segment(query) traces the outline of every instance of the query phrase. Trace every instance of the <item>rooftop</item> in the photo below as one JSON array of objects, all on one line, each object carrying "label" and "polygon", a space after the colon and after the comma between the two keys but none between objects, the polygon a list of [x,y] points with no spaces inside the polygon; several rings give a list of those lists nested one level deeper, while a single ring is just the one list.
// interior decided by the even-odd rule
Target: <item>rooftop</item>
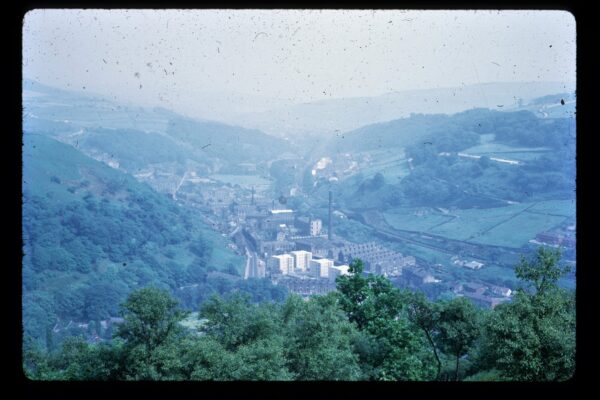
[{"label": "rooftop", "polygon": [[271,212],[269,213],[274,214],[278,214],[289,213],[293,213],[293,210],[289,209],[273,209],[269,211]]}]

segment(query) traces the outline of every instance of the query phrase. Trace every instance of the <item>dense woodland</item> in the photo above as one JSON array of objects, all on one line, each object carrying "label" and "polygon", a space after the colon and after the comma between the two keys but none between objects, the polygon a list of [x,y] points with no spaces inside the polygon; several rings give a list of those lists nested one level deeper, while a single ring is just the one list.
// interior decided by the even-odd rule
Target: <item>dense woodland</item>
[{"label": "dense woodland", "polygon": [[25,136],[24,160],[23,221],[24,256],[22,265],[24,338],[51,347],[78,331],[51,332],[55,326],[66,325],[71,320],[97,325],[103,320],[118,315],[120,305],[132,290],[152,284],[174,293],[184,308],[191,309],[213,294],[223,294],[232,290],[248,293],[253,299],[284,299],[285,289],[272,285],[269,281],[261,282],[228,279],[213,272],[223,271],[233,278],[240,275],[240,258],[227,249],[219,236],[197,220],[189,217],[189,212],[131,177],[83,155],[71,147],[46,137],[30,134]]},{"label": "dense woodland", "polygon": [[[407,178],[403,179],[400,185],[401,192],[412,204],[425,205],[455,205],[461,208],[502,206],[502,200],[521,201],[535,201],[545,199],[568,199],[573,196],[575,171],[575,124],[572,118],[545,120],[537,118],[529,111],[506,113],[494,112],[487,110],[472,110],[453,116],[456,120],[454,128],[426,137],[422,143],[406,147],[406,154],[413,159],[415,168]],[[525,164],[522,169],[509,165],[492,162],[486,155],[478,160],[461,158],[457,156],[443,157],[437,155],[441,152],[458,152],[479,143],[479,135],[494,130],[495,142],[516,147],[545,147],[552,150]]]},{"label": "dense woodland", "polygon": [[231,293],[223,297],[215,295],[200,305],[200,328],[188,329],[179,324],[187,314],[167,291],[152,286],[133,291],[121,306],[121,314],[125,321],[115,330],[113,340],[91,345],[80,337],[70,337],[54,350],[43,350],[36,341],[26,341],[24,349],[24,370],[31,379],[84,380],[439,380],[445,381],[464,380],[567,380],[575,373],[575,294],[557,287],[557,279],[568,270],[560,265],[560,253],[541,248],[534,258],[522,260],[515,268],[522,285],[513,301],[489,310],[478,309],[465,298],[431,302],[421,294],[398,290],[384,276],[364,275],[362,261],[356,260],[351,266],[352,275],[337,278],[337,291],[305,301],[293,294],[284,301],[259,301],[241,293]]},{"label": "dense woodland", "polygon": [[[328,150],[331,154],[346,152],[377,151],[384,149],[396,149],[399,154],[403,151],[413,168],[407,176],[385,177],[380,173],[365,178],[360,172],[342,181],[337,189],[340,193],[340,202],[352,209],[376,208],[381,209],[410,206],[455,207],[463,209],[472,208],[487,208],[503,206],[508,201],[527,202],[554,199],[572,199],[575,188],[576,123],[574,118],[537,118],[530,110],[503,112],[484,109],[474,109],[451,115],[425,115],[415,114],[407,118],[367,126],[344,134],[343,138],[337,138],[331,141]],[[510,146],[515,149],[544,149],[539,155],[520,166],[509,165],[491,161],[488,156],[474,159],[459,157],[457,153],[480,144],[481,136],[494,132],[493,144]],[[322,188],[318,193],[325,197],[330,183],[326,178],[316,182],[308,170],[304,173],[303,190],[313,192],[313,187]],[[441,157],[439,153],[452,153]]]}]

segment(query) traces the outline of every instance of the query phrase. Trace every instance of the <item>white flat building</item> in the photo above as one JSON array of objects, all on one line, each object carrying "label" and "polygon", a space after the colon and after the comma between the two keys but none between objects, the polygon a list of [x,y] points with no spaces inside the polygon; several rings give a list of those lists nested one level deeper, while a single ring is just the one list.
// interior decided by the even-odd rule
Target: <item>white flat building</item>
[{"label": "white flat building", "polygon": [[310,264],[311,268],[311,274],[316,277],[325,278],[329,277],[329,267],[333,267],[333,260],[323,258],[321,259],[313,259]]},{"label": "white flat building", "polygon": [[308,251],[301,250],[297,251],[293,251],[290,253],[294,259],[294,269],[298,271],[306,272],[309,268],[310,264],[312,260],[312,253]]},{"label": "white flat building", "polygon": [[294,271],[294,260],[292,256],[288,254],[283,254],[281,255],[274,255],[269,258],[267,264],[271,272],[274,273],[288,274]]},{"label": "white flat building", "polygon": [[309,226],[310,232],[310,236],[318,236],[321,234],[322,226],[322,221],[319,219],[313,219],[315,220],[310,220],[310,224]]}]

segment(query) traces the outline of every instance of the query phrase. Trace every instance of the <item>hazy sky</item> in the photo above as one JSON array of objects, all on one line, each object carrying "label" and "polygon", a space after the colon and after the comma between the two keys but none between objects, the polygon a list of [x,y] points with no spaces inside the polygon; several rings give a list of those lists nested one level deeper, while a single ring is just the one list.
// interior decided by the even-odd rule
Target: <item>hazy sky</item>
[{"label": "hazy sky", "polygon": [[177,108],[177,104],[207,93],[237,93],[291,99],[296,102],[353,96],[367,96],[410,89],[446,87],[492,81],[575,81],[575,21],[570,13],[555,11],[448,11],[222,10],[177,11],[173,10],[34,10],[25,15],[23,31],[23,76],[56,87],[94,92],[125,100]]}]

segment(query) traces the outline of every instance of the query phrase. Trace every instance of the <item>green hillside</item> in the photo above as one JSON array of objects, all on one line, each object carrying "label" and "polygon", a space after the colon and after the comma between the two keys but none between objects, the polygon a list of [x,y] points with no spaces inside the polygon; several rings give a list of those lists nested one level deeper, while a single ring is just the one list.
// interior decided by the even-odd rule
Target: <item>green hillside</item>
[{"label": "green hillside", "polygon": [[170,120],[166,133],[178,141],[191,145],[194,149],[202,149],[210,157],[219,158],[226,162],[250,162],[254,163],[271,160],[289,149],[288,144],[282,140],[268,135],[258,130],[252,130],[210,121],[201,121],[183,118],[177,118]]},{"label": "green hillside", "polygon": [[23,136],[23,230],[24,248],[23,269],[23,305],[25,338],[43,339],[48,329],[58,321],[95,321],[117,315],[119,304],[131,290],[151,284],[173,290],[179,286],[202,283],[210,270],[221,270],[239,274],[243,266],[243,258],[234,254],[226,247],[227,240],[207,228],[191,213],[132,177],[85,156],[72,147],[41,135],[27,134]]}]

